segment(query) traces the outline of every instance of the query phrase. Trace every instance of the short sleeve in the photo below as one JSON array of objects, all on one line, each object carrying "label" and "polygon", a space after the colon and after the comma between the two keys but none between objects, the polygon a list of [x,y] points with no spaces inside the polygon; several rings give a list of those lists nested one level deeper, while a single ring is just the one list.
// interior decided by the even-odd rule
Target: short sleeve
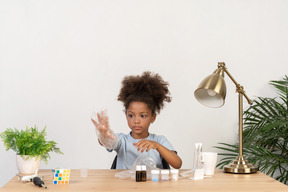
[{"label": "short sleeve", "polygon": [[166,137],[162,135],[159,135],[157,139],[158,144],[159,143],[168,149],[172,151],[176,151],[175,150],[172,144],[168,141]]}]

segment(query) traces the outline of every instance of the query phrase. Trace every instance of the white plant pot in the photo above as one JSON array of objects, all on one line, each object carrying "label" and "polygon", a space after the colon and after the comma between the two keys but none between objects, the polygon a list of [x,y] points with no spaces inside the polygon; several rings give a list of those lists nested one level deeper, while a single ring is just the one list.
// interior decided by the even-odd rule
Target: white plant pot
[{"label": "white plant pot", "polygon": [[40,158],[38,159],[34,158],[36,157],[28,158],[27,159],[28,155],[24,155],[22,158],[20,155],[16,155],[16,162],[19,173],[22,174],[26,175],[35,174],[35,171],[39,169],[41,160]]}]

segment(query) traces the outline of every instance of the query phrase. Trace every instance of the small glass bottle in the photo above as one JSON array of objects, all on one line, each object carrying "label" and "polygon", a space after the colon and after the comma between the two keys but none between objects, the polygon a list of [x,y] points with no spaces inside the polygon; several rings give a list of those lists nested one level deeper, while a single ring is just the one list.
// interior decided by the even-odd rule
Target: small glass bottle
[{"label": "small glass bottle", "polygon": [[169,170],[161,170],[161,180],[164,181],[169,181]]},{"label": "small glass bottle", "polygon": [[140,182],[141,180],[141,171],[142,173],[141,169],[141,165],[137,165],[136,168],[136,175],[135,176],[136,182]]},{"label": "small glass bottle", "polygon": [[151,180],[154,181],[159,181],[159,177],[160,171],[158,170],[151,170]]},{"label": "small glass bottle", "polygon": [[142,182],[146,182],[147,178],[147,174],[146,167],[147,166],[143,165],[141,167],[141,180]]}]

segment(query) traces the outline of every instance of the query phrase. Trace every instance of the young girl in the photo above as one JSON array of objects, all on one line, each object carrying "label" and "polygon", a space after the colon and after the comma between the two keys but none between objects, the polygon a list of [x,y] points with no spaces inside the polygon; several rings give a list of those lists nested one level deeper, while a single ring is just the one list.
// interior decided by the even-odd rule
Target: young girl
[{"label": "young girl", "polygon": [[165,137],[149,133],[149,125],[154,122],[156,118],[156,116],[164,106],[164,101],[169,102],[171,101],[171,97],[169,97],[168,83],[162,80],[161,76],[157,74],[153,74],[150,72],[145,72],[140,76],[128,76],[123,79],[122,83],[122,87],[118,96],[119,101],[123,102],[125,109],[125,113],[128,125],[132,132],[126,135],[122,133],[115,134],[109,128],[108,118],[103,111],[97,114],[98,121],[91,119],[94,124],[95,125],[99,143],[106,148],[110,152],[114,150],[117,152],[117,158],[116,169],[130,169],[136,159],[141,153],[153,159],[156,163],[156,167],[163,169],[162,161],[164,157],[164,160],[175,169],[179,169],[182,165],[182,161],[175,151],[173,147]]}]

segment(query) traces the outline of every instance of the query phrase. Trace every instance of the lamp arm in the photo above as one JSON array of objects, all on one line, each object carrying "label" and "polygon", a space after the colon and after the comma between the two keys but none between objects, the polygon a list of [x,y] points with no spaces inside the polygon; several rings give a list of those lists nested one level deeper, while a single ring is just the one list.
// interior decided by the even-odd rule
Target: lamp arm
[{"label": "lamp arm", "polygon": [[236,86],[236,92],[237,92],[244,95],[244,96],[249,104],[252,105],[253,101],[247,96],[244,90],[244,87],[237,83],[236,81],[229,72],[226,67],[224,62],[219,62],[218,64],[218,68],[222,68],[222,70],[226,73]]}]

